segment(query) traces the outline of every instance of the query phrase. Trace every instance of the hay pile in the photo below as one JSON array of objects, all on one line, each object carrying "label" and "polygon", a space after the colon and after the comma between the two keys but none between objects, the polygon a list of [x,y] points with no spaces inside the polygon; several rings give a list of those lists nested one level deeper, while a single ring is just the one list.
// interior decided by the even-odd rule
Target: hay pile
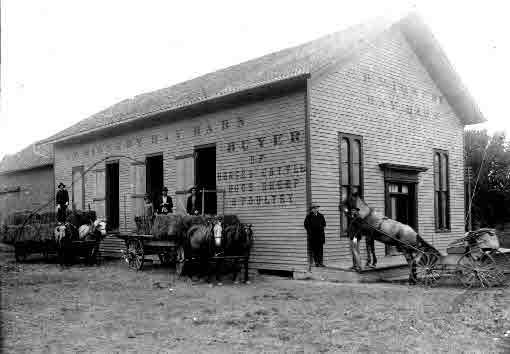
[{"label": "hay pile", "polygon": [[[18,242],[45,242],[54,240],[54,231],[56,224],[56,213],[53,211],[35,214],[27,213],[14,213],[8,216],[5,223],[0,226],[0,242],[11,244]],[[96,215],[95,211],[69,211],[66,220],[67,221],[78,227],[84,224],[87,224],[96,219]]]},{"label": "hay pile", "polygon": [[67,214],[66,221],[77,227],[82,226],[80,225],[88,224],[96,220],[96,212],[94,211],[88,211],[74,210]]},{"label": "hay pile", "polygon": [[54,240],[54,229],[56,225],[55,223],[50,223],[44,224],[38,223],[34,223],[23,226],[21,225],[3,225],[0,229],[0,239],[2,243],[12,244],[18,242],[45,242]]}]

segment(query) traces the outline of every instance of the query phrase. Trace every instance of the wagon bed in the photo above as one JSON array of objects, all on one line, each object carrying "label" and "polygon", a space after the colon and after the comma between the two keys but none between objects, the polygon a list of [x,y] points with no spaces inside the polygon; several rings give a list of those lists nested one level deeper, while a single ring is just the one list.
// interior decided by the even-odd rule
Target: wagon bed
[{"label": "wagon bed", "polygon": [[115,236],[125,241],[126,249],[123,253],[124,257],[130,268],[137,270],[142,270],[146,255],[158,255],[159,258],[162,264],[169,264],[177,260],[176,240],[161,240],[156,238],[150,234],[144,234],[128,233],[126,234],[118,234]]}]

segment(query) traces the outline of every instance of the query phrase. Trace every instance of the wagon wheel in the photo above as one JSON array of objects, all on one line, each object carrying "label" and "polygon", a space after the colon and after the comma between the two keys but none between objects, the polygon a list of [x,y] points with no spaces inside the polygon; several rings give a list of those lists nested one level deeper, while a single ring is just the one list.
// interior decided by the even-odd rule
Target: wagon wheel
[{"label": "wagon wheel", "polygon": [[173,259],[172,255],[168,252],[161,252],[163,253],[159,253],[158,256],[160,260],[161,264],[166,265],[170,264],[171,263]]},{"label": "wagon wheel", "polygon": [[459,259],[458,264],[457,277],[465,287],[469,288],[474,287],[491,287],[501,285],[504,281],[504,274],[491,255],[490,255],[477,249],[466,253]]},{"label": "wagon wheel", "polygon": [[176,255],[176,273],[178,276],[182,276],[184,272],[185,264],[186,260],[184,247],[182,245],[177,248]]},{"label": "wagon wheel", "polygon": [[129,241],[127,247],[127,251],[128,261],[129,267],[137,271],[142,269],[144,260],[144,252],[143,245],[141,241],[137,239],[133,239]]},{"label": "wagon wheel", "polygon": [[[428,287],[435,285],[441,276],[441,272],[437,267],[438,257],[432,254],[421,253],[413,259],[411,266],[411,278],[415,283],[423,286]],[[415,267],[415,271],[413,272],[413,267]]]}]

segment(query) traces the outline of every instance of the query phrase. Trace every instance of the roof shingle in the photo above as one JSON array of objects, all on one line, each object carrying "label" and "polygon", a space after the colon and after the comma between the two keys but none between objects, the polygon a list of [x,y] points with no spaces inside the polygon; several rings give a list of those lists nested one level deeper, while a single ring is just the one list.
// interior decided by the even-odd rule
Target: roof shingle
[{"label": "roof shingle", "polygon": [[25,170],[48,165],[53,165],[54,161],[53,152],[53,146],[50,144],[36,146],[35,144],[31,144],[31,145],[14,154],[4,156],[0,163],[0,173],[7,173],[21,170]]},{"label": "roof shingle", "polygon": [[57,141],[64,138],[143,117],[165,110],[180,108],[205,100],[224,96],[228,94],[242,91],[262,84],[269,83],[297,75],[316,72],[331,62],[335,62],[346,56],[355,48],[381,32],[390,26],[392,22],[382,19],[378,19],[369,23],[353,26],[343,31],[331,34],[295,47],[286,49],[186,81],[167,88],[139,95],[122,101],[81,121],[74,125],[44,140],[45,141]]}]

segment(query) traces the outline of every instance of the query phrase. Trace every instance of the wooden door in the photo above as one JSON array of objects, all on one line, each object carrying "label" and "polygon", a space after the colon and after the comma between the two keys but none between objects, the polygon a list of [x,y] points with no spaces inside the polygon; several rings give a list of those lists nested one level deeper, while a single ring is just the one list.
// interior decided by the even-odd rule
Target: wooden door
[{"label": "wooden door", "polygon": [[110,230],[118,230],[119,226],[119,163],[108,163],[106,166],[106,177],[105,175],[106,183],[105,197],[106,201],[106,211],[107,225]]},{"label": "wooden door", "polygon": [[[404,224],[407,224],[416,230],[416,210],[417,208],[415,194],[415,183],[397,183],[389,182],[386,187],[387,189],[387,216]],[[399,255],[394,246],[386,246],[386,255]]]}]

